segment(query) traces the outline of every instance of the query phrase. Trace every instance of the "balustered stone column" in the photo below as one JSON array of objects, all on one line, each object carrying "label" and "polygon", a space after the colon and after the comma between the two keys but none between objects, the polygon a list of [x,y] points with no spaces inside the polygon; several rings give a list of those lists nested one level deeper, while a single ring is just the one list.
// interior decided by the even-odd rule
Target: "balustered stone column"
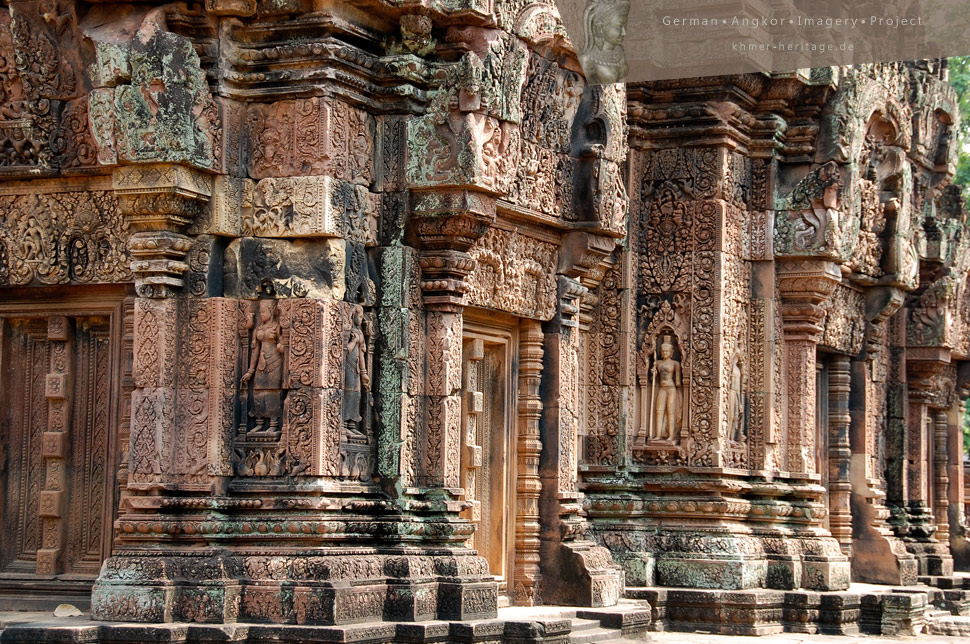
[{"label": "balustered stone column", "polygon": [[947,415],[947,410],[932,408],[930,412],[932,423],[932,440],[934,461],[933,478],[933,512],[938,530],[936,536],[942,544],[948,545],[950,541],[949,526],[949,498],[948,443],[947,438],[949,421]]},{"label": "balustered stone column", "polygon": [[831,533],[839,542],[845,555],[852,557],[852,522],[850,496],[852,487],[850,477],[850,469],[852,452],[850,445],[850,421],[849,401],[851,386],[850,360],[848,356],[836,355],[829,360],[828,386],[829,418],[828,468],[829,510],[829,524]]}]

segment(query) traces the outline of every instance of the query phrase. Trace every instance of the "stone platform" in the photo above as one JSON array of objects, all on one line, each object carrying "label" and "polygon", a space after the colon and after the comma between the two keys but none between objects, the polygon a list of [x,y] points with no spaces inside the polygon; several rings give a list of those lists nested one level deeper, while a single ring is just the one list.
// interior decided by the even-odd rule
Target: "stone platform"
[{"label": "stone platform", "polygon": [[[853,583],[847,591],[824,592],[759,589],[741,591],[731,590],[704,590],[681,588],[627,588],[626,597],[648,601],[652,609],[651,632],[670,631],[712,633],[730,635],[770,635],[786,632],[810,634],[853,635],[916,636],[923,632],[945,632],[945,624],[953,623],[950,632],[959,632],[963,622],[959,618],[968,614],[970,595],[961,577],[924,579],[935,584],[900,587]],[[931,623],[938,624],[934,630],[930,628]]]},{"label": "stone platform", "polygon": [[609,609],[580,609],[564,607],[501,608],[497,619],[458,621],[386,622],[339,626],[309,626],[266,624],[148,624],[95,622],[87,614],[76,617],[56,618],[49,612],[0,612],[0,643],[57,642],[68,644],[141,644],[159,642],[186,644],[224,642],[251,644],[267,642],[311,644],[320,643],[338,644],[457,643],[493,644],[593,644],[599,642],[622,643],[646,640],[651,613],[649,607],[642,602],[626,600]]}]

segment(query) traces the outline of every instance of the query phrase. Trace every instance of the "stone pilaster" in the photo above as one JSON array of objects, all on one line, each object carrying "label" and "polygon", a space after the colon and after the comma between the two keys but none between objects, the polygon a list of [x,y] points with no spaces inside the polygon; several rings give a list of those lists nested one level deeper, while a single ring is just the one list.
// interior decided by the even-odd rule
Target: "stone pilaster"
[{"label": "stone pilaster", "polygon": [[[579,366],[579,302],[588,289],[571,276],[559,275],[557,315],[544,326],[544,361],[542,391],[542,451],[539,464],[543,490],[539,509],[542,528],[541,566],[543,603],[564,604],[599,607],[614,605],[623,593],[623,573],[617,569],[607,549],[585,538],[588,523],[582,511],[583,496],[577,482],[580,383],[584,375]],[[562,253],[560,265],[568,264],[567,274],[576,265],[572,262],[585,255],[599,255],[592,248],[604,246],[591,236],[584,244],[586,251],[580,254]]]},{"label": "stone pilaster", "polygon": [[934,399],[931,380],[950,360],[950,350],[934,347],[908,347],[905,356],[907,383],[907,422],[905,427],[906,481],[905,518],[901,512],[894,527],[905,543],[908,551],[917,557],[920,575],[950,575],[953,571],[953,559],[949,552],[948,540],[941,542],[937,535],[939,527],[933,513],[931,500],[936,488],[930,472],[930,466],[935,460],[936,428],[930,406]]},{"label": "stone pilaster", "polygon": [[817,438],[815,417],[816,401],[815,373],[816,367],[816,350],[826,312],[820,305],[829,297],[840,280],[840,272],[834,263],[825,260],[803,259],[779,261],[777,278],[782,297],[781,313],[783,317],[786,349],[786,368],[788,376],[788,436],[787,470],[796,473],[815,474],[817,470],[815,451]]}]

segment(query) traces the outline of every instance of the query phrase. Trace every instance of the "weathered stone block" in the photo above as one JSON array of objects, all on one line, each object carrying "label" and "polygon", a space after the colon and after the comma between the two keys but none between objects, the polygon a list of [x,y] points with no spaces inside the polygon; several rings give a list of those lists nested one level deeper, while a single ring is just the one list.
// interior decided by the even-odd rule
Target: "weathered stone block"
[{"label": "weathered stone block", "polygon": [[452,583],[438,583],[438,595],[439,619],[459,620],[482,619],[492,618],[497,615],[498,587],[494,582],[460,584]]},{"label": "weathered stone block", "polygon": [[232,241],[225,251],[224,288],[226,296],[247,299],[256,299],[263,296],[329,299],[342,299],[345,291],[345,248],[342,240],[294,240],[256,239],[248,237]]},{"label": "weathered stone block", "polygon": [[89,67],[88,71],[93,88],[104,88],[115,87],[121,84],[129,82],[131,78],[131,68],[129,60],[130,45],[126,43],[99,41],[95,41],[95,62]]},{"label": "weathered stone block", "polygon": [[139,622],[155,623],[173,621],[173,606],[176,590],[174,586],[161,584],[153,585],[130,586],[121,581],[116,582],[101,582],[95,585],[92,595],[92,617],[97,620],[110,621]]},{"label": "weathered stone block", "polygon": [[926,593],[915,592],[894,592],[884,595],[882,599],[881,634],[885,636],[908,636],[915,637],[921,633],[925,625],[925,611],[928,603]]}]

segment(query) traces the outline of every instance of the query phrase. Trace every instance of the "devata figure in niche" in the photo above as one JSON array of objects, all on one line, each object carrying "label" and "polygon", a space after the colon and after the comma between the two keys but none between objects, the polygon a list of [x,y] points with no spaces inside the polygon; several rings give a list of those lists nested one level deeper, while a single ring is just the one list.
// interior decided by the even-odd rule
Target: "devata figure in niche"
[{"label": "devata figure in niche", "polygon": [[367,344],[363,328],[363,309],[359,306],[355,306],[352,315],[344,363],[343,422],[348,438],[367,439],[362,426],[362,400],[367,401],[363,393],[370,388],[370,378],[367,367]]},{"label": "devata figure in niche", "polygon": [[282,390],[284,363],[283,359],[284,353],[281,325],[276,315],[275,303],[271,300],[263,300],[259,302],[258,323],[252,334],[250,368],[240,379],[240,388],[244,387],[252,380],[252,403],[249,408],[249,417],[254,419],[254,426],[246,435],[252,439],[262,434],[275,438],[279,435],[283,409],[282,404]]},{"label": "devata figure in niche", "polygon": [[590,84],[609,84],[622,81],[628,72],[628,68],[623,47],[630,5],[628,0],[591,0],[584,10],[584,48],[579,57],[583,69]]},{"label": "devata figure in niche", "polygon": [[673,358],[673,346],[670,336],[664,336],[663,342],[660,347],[660,358],[656,360],[651,372],[651,382],[654,399],[649,436],[650,440],[674,441],[677,437],[677,415],[679,396],[679,388],[682,383],[682,375],[680,362]]}]

